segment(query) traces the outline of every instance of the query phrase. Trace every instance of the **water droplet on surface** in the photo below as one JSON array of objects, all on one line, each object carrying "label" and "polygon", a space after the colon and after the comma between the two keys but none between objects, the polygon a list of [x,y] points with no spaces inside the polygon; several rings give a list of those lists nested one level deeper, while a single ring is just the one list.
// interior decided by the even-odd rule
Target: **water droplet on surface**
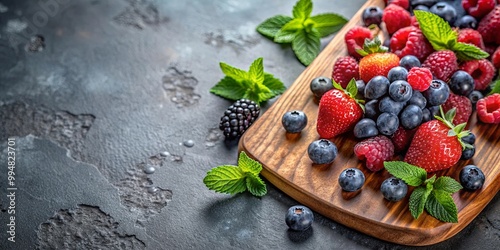
[{"label": "water droplet on surface", "polygon": [[154,193],[158,192],[158,188],[153,186],[151,186],[147,188],[147,191],[150,193]]},{"label": "water droplet on surface", "polygon": [[165,152],[161,152],[160,155],[164,157],[170,156],[170,153],[167,151],[163,151]]},{"label": "water droplet on surface", "polygon": [[147,165],[144,170],[145,173],[148,174],[153,174],[155,171],[156,170],[154,166],[148,165]]},{"label": "water droplet on surface", "polygon": [[187,140],[183,142],[183,145],[187,147],[193,147],[194,145],[194,141],[192,140]]}]

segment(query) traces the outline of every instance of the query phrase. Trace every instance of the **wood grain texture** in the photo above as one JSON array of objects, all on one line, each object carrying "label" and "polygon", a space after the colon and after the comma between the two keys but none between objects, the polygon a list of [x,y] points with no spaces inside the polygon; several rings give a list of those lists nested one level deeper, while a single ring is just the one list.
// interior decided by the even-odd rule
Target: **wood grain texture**
[{"label": "wood grain texture", "polygon": [[[434,244],[454,236],[475,218],[497,193],[500,188],[500,130],[499,126],[478,123],[474,114],[470,121],[470,129],[477,135],[476,154],[471,161],[461,161],[450,169],[435,173],[439,176],[447,175],[457,179],[460,169],[467,164],[479,165],[487,177],[482,190],[474,192],[459,191],[452,196],[458,207],[458,223],[442,223],[424,212],[416,221],[411,215],[408,208],[409,193],[401,202],[389,202],[384,199],[379,189],[383,180],[389,177],[388,171],[371,172],[354,156],[353,147],[357,141],[351,133],[332,139],[339,149],[339,154],[332,165],[325,167],[313,166],[307,154],[307,146],[319,137],[316,131],[317,105],[309,88],[309,84],[313,78],[320,76],[331,76],[332,67],[337,57],[346,54],[343,38],[349,28],[361,22],[361,11],[368,6],[383,6],[383,0],[369,0],[333,39],[309,67],[308,66],[292,85],[250,128],[240,140],[239,148],[264,165],[262,174],[268,181],[296,200],[321,214],[347,226],[380,239],[400,244],[419,246]],[[366,177],[366,182],[361,191],[354,195],[341,191],[337,181],[340,172],[347,167],[357,167],[363,171]],[[281,124],[281,118],[284,113],[291,110],[302,110],[308,115],[309,124],[299,136],[292,136],[286,133]]]}]

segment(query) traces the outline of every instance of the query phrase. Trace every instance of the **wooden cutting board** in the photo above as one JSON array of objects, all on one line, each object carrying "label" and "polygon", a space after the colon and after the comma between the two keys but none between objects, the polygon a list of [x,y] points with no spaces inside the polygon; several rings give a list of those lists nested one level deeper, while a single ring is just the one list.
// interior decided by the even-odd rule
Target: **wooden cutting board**
[{"label": "wooden cutting board", "polygon": [[[332,165],[324,168],[313,166],[307,154],[307,146],[319,137],[316,131],[317,105],[309,88],[312,79],[319,76],[331,76],[332,67],[337,57],[347,54],[343,39],[345,34],[349,28],[361,23],[361,12],[368,6],[384,6],[383,0],[369,0],[333,39],[309,67],[307,67],[291,86],[249,129],[240,140],[239,147],[250,156],[263,164],[262,174],[267,180],[300,203],[333,220],[357,230],[380,239],[405,245],[423,246],[441,242],[455,235],[473,220],[500,190],[500,126],[478,123],[474,113],[471,119],[470,128],[477,137],[476,146],[476,155],[470,161],[461,161],[449,170],[437,172],[438,175],[448,175],[458,180],[459,169],[468,164],[474,164],[480,167],[487,177],[482,190],[474,192],[459,191],[453,195],[458,211],[458,223],[446,223],[438,221],[425,212],[416,220],[411,216],[408,206],[409,193],[401,202],[390,202],[385,200],[379,189],[382,181],[390,176],[385,170],[375,173],[371,172],[354,155],[353,148],[357,140],[350,133],[331,140],[338,146],[339,154]],[[367,178],[361,191],[355,195],[341,191],[337,181],[340,172],[347,167],[356,167],[362,170]],[[284,113],[291,110],[302,110],[307,114],[309,123],[299,137],[287,135],[281,124],[281,118]]]}]

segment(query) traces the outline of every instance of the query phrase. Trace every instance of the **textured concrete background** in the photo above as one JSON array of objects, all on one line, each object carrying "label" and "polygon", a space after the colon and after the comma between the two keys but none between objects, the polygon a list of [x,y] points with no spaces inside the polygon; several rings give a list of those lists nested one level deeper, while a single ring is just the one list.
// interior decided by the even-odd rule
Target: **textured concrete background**
[{"label": "textured concrete background", "polygon": [[[230,0],[210,1],[200,0],[180,1],[143,0],[87,1],[49,0],[37,1],[0,0],[0,163],[0,249],[310,249],[401,249],[406,247],[381,241],[357,232],[316,214],[313,229],[304,234],[289,232],[284,221],[285,211],[296,202],[268,183],[268,195],[259,199],[247,194],[232,196],[214,193],[205,187],[202,180],[208,170],[219,165],[237,163],[237,145],[226,145],[217,123],[230,102],[209,93],[209,89],[223,77],[218,65],[220,61],[246,69],[255,58],[264,56],[264,68],[290,86],[304,68],[295,58],[290,47],[277,45],[257,33],[255,27],[268,17],[279,14],[290,15],[294,1],[264,0],[242,1]],[[500,243],[500,202],[497,195],[481,214],[457,236],[429,249],[495,249]],[[7,137],[14,137],[16,145],[16,243],[7,242],[8,204],[7,191]],[[314,0],[314,13],[335,12],[350,18],[365,1]],[[274,101],[270,101],[263,108],[264,112]],[[322,40],[323,46],[330,41],[329,37]]]}]

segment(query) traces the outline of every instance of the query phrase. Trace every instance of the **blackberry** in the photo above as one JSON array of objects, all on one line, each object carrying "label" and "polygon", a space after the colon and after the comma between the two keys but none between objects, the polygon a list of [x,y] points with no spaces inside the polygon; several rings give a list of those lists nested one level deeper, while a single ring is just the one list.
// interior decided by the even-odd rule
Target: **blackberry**
[{"label": "blackberry", "polygon": [[258,117],[260,113],[260,106],[253,101],[246,99],[240,99],[227,108],[220,120],[219,128],[223,131],[224,136],[228,139],[235,139],[241,136],[250,126]]}]

